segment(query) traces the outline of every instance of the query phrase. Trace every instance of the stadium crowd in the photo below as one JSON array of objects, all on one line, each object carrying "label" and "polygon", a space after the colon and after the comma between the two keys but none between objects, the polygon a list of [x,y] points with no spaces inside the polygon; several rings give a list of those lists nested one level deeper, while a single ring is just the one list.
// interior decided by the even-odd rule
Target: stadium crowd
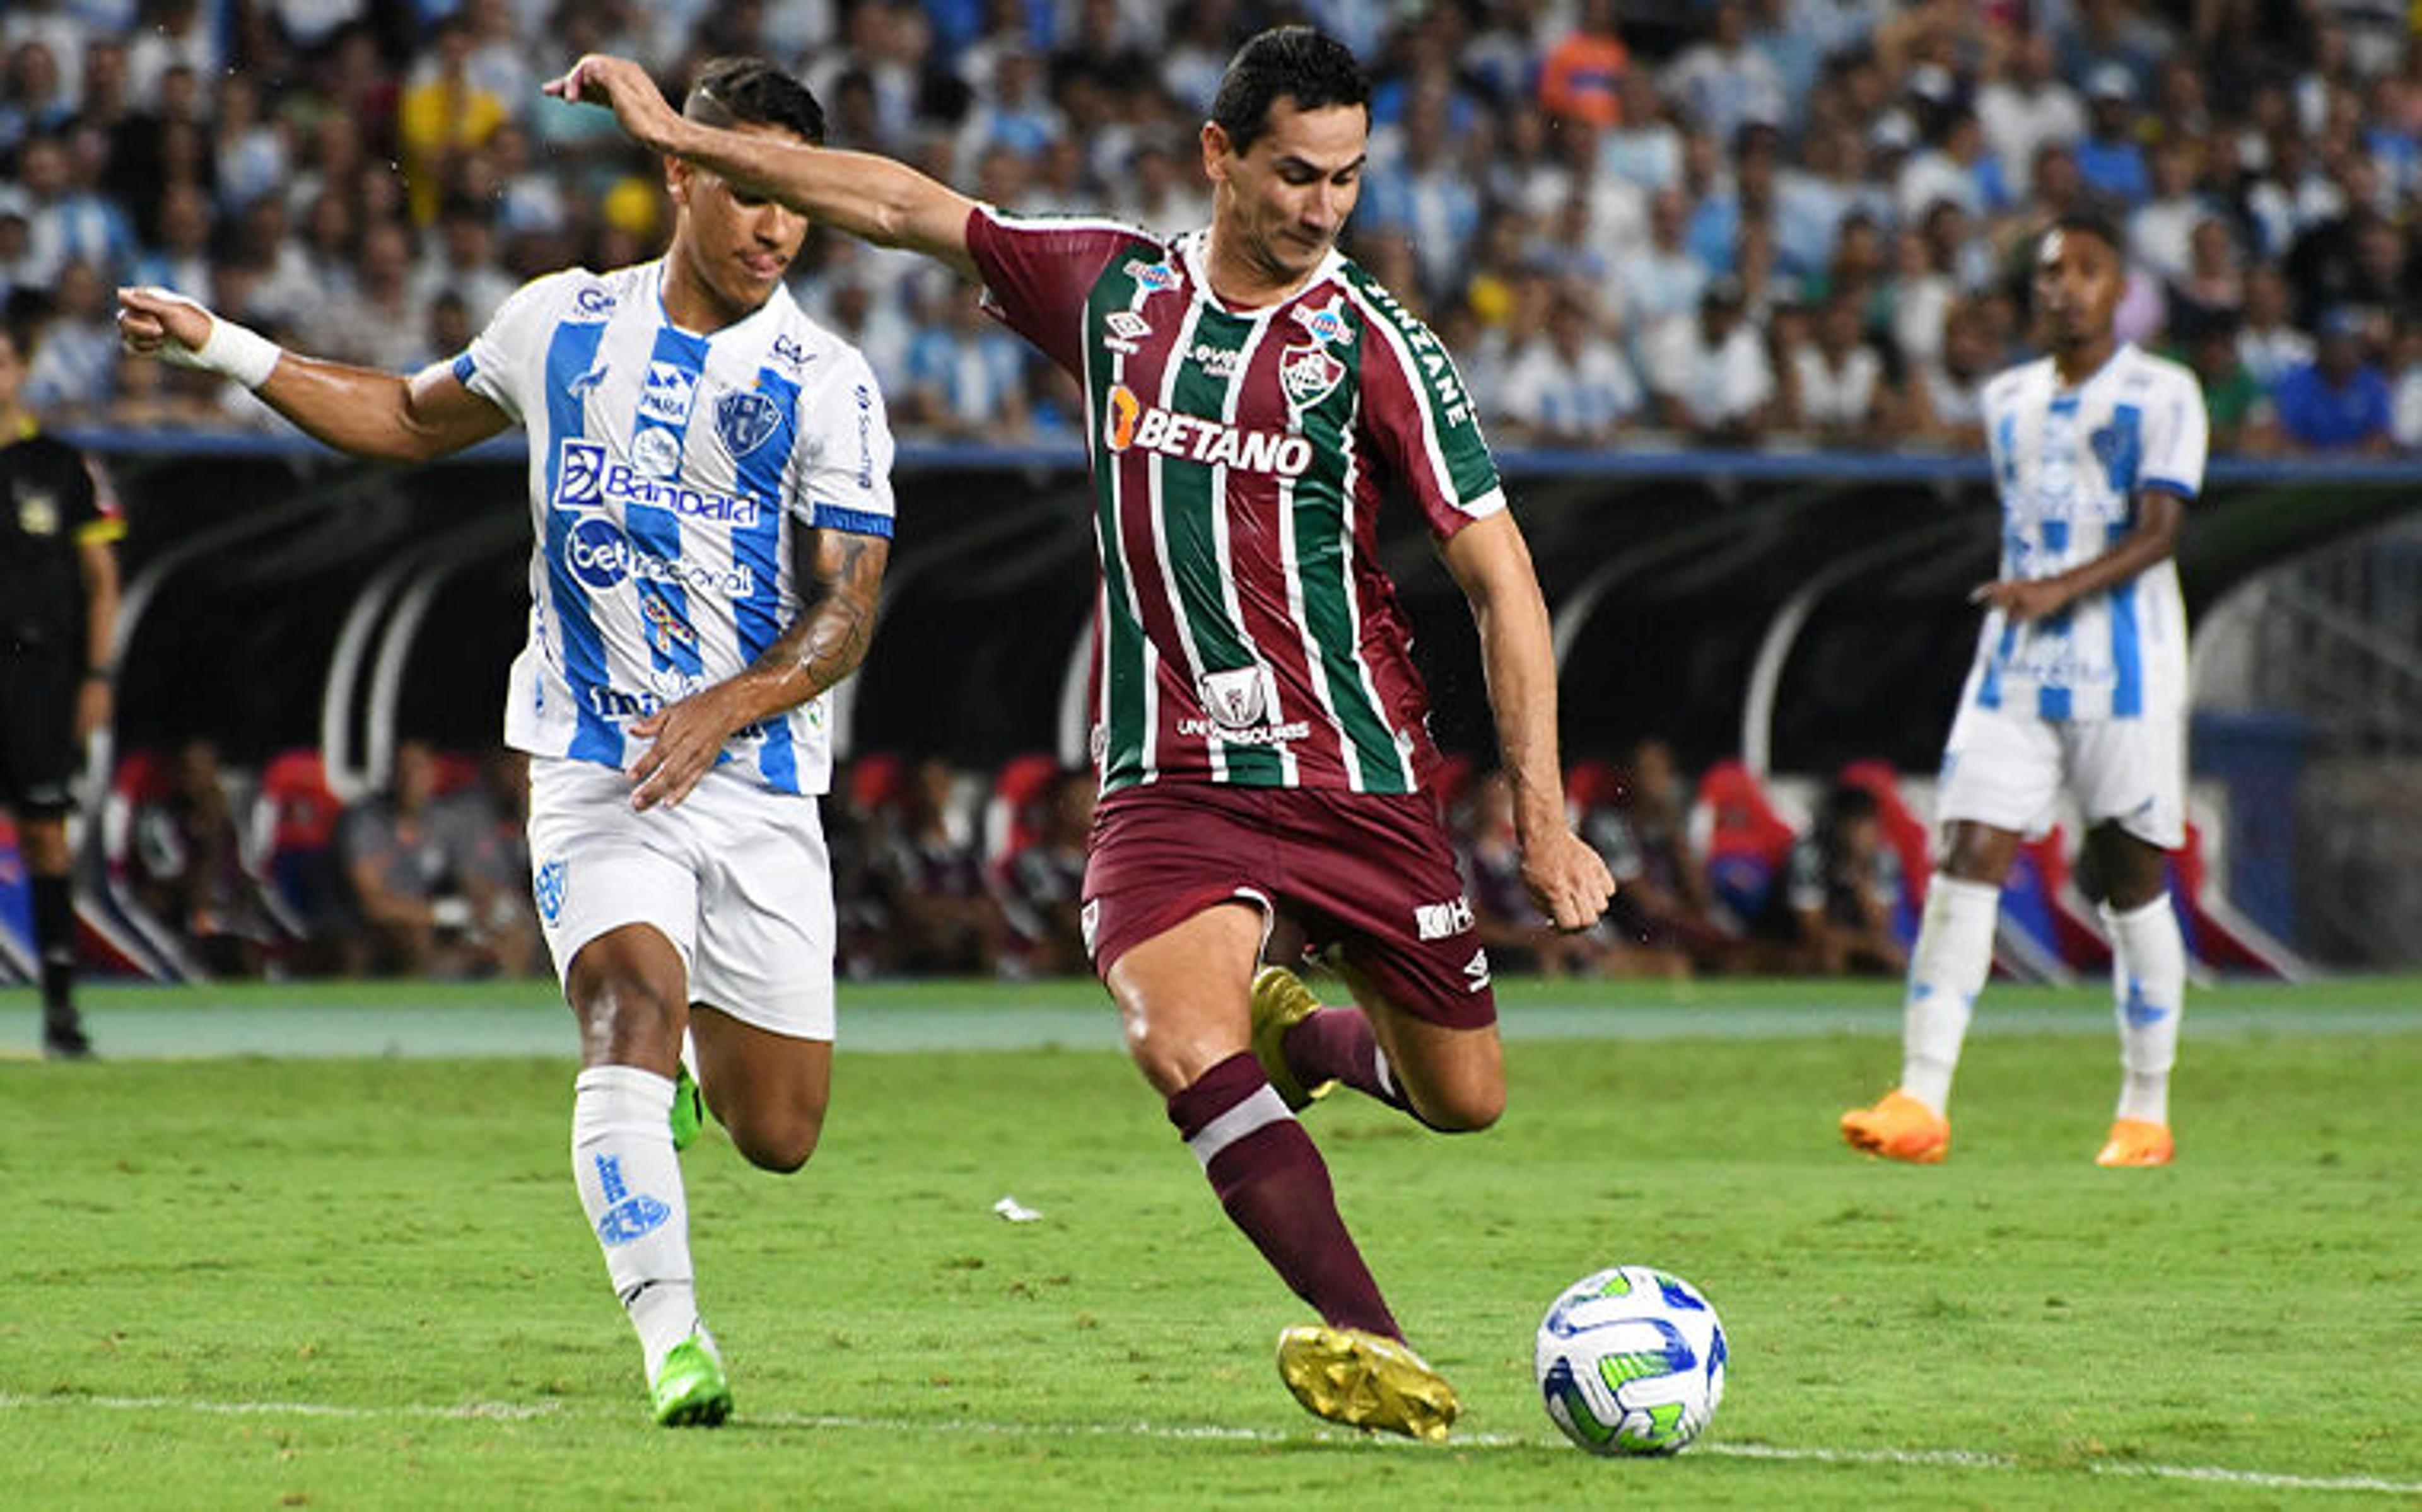
[{"label": "stadium crowd", "polygon": [[[284,751],[257,772],[224,762],[212,741],[195,738],[172,751],[136,751],[119,762],[99,831],[112,886],[203,971],[219,975],[526,976],[546,973],[528,882],[527,757],[502,748],[472,755],[403,740],[384,787],[347,803],[336,796],[316,751]],[[1678,977],[1741,973],[1898,974],[1927,868],[1923,827],[1901,804],[1892,774],[1871,762],[1848,772],[1795,823],[1735,761],[1687,775],[1664,741],[1645,739],[1621,761],[1577,761],[1567,792],[1576,827],[1608,860],[1624,890],[1609,918],[1582,935],[1556,935],[1531,905],[1521,881],[1505,777],[1452,758],[1438,775],[1480,941],[1503,970],[1553,975]],[[842,764],[824,810],[837,891],[839,972],[854,979],[932,974],[1018,977],[1081,974],[1090,970],[1078,912],[1095,796],[1093,773],[1032,754],[981,772],[936,757],[870,752]],[[1272,959],[1293,959],[1300,939],[1277,939]]]},{"label": "stadium crowd", "polygon": [[[607,268],[653,254],[664,225],[659,176],[600,113],[543,100],[536,84],[586,49],[625,51],[673,82],[705,55],[747,51],[794,64],[829,109],[833,142],[904,156],[1005,208],[1035,213],[1109,203],[1140,225],[1176,230],[1207,217],[1194,135],[1232,47],[1272,20],[1306,18],[1353,45],[1376,78],[1371,162],[1345,245],[1442,333],[1501,443],[1960,447],[1975,444],[1981,381],[2026,347],[2021,265],[2033,233],[2060,211],[2099,206],[2123,226],[2131,261],[2120,335],[2179,354],[2202,376],[2218,451],[2362,454],[2422,447],[2422,59],[2407,8],[2385,0],[1312,0],[1300,5],[1068,0],[9,0],[0,26],[0,294],[52,312],[29,401],[65,425],[228,429],[276,424],[243,389],[119,358],[110,291],[118,283],[165,284],[313,351],[401,371],[458,351],[519,280],[574,261]],[[1001,444],[1067,440],[1076,395],[946,276],[838,237],[816,237],[795,274],[801,303],[868,352],[906,435]]]}]

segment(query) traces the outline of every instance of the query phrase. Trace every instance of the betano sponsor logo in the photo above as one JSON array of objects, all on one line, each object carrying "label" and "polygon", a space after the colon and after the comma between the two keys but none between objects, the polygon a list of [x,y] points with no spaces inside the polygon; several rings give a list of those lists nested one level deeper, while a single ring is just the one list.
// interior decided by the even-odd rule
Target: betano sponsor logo
[{"label": "betano sponsor logo", "polygon": [[1314,453],[1311,441],[1281,431],[1242,429],[1207,419],[1144,405],[1128,388],[1118,384],[1108,395],[1102,442],[1112,454],[1137,449],[1208,466],[1226,466],[1242,471],[1296,477],[1307,473]]}]

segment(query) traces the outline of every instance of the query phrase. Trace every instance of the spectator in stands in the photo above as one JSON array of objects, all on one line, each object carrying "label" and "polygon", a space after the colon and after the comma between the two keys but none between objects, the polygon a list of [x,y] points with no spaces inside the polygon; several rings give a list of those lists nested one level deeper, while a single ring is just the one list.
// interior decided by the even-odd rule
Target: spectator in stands
[{"label": "spectator in stands", "polygon": [[1721,141],[1731,141],[1743,125],[1753,120],[1774,122],[1785,118],[1784,86],[1771,62],[1750,42],[1748,8],[1738,0],[1719,0],[1709,12],[1707,37],[1683,50],[1662,73],[1661,86],[1687,120]]},{"label": "spectator in stands", "polygon": [[1628,51],[1622,39],[1617,0],[1583,0],[1575,28],[1549,47],[1542,60],[1538,75],[1538,104],[1551,118],[1579,121],[1601,129],[1615,127],[1627,119],[1620,84],[1630,70]]},{"label": "spectator in stands", "polygon": [[988,888],[968,807],[959,800],[959,774],[948,761],[936,756],[918,762],[903,793],[899,822],[889,855],[881,861],[892,904],[896,939],[891,964],[907,972],[993,975],[1000,960],[1006,927],[998,899]]},{"label": "spectator in stands", "polygon": [[118,352],[114,322],[112,288],[92,265],[79,258],[65,263],[55,273],[55,294],[41,346],[26,376],[25,403],[63,420],[95,421],[106,411],[112,394]]},{"label": "spectator in stands", "polygon": [[2052,43],[2044,29],[2019,30],[2003,53],[2001,70],[1979,87],[1974,107],[1990,146],[1998,156],[2007,182],[2015,184],[2031,180],[2040,148],[2052,143],[2067,147],[2083,138],[2087,125],[2085,106],[2076,90],[2058,75]]},{"label": "spectator in stands", "polygon": [[2391,404],[2393,439],[2398,447],[2407,450],[2422,449],[2422,322],[2408,322],[2398,329],[2394,350],[2395,365]]},{"label": "spectator in stands", "polygon": [[1705,865],[1691,838],[1689,792],[1668,743],[1652,736],[1637,743],[1620,787],[1609,802],[1591,806],[1580,816],[1581,834],[1605,857],[1620,889],[1607,917],[1611,931],[1626,953],[1674,974],[1682,970],[1724,971],[1737,963],[1738,943],[1718,921]]},{"label": "spectator in stands", "polygon": [[471,782],[437,799],[432,807],[432,822],[442,837],[449,868],[472,912],[471,936],[501,973],[518,977],[544,974],[547,965],[533,896],[528,840],[528,759],[527,754],[499,744],[480,756]]},{"label": "spectator in stands", "polygon": [[1813,831],[1795,842],[1759,933],[1777,946],[1771,965],[1797,974],[1898,975],[1906,969],[1906,956],[1893,931],[1894,912],[1901,892],[1899,858],[1882,840],[1876,797],[1864,788],[1845,784],[1829,790]]},{"label": "spectator in stands", "polygon": [[2283,272],[2273,263],[2257,263],[2246,279],[2244,318],[2237,337],[2238,351],[2248,371],[2267,388],[2274,390],[2289,373],[2312,361],[2317,348],[2311,336],[2292,323],[2293,296]]},{"label": "spectator in stands", "polygon": [[2225,220],[2209,213],[2197,221],[2190,236],[2187,267],[2167,288],[2168,327],[2173,338],[2190,343],[2210,327],[2225,327],[2232,336],[2244,316],[2245,284],[2236,239]]},{"label": "spectator in stands", "polygon": [[2165,282],[2176,283],[2187,277],[2193,266],[2193,242],[2197,226],[2211,218],[2213,208],[2198,187],[2199,146],[2194,138],[2179,135],[2164,139],[2152,152],[2150,190],[2147,199],[2130,213],[2125,224],[2129,257],[2138,268]]},{"label": "spectator in stands", "polygon": [[1554,294],[1545,329],[1531,335],[1510,358],[1502,379],[1501,403],[1508,439],[1546,445],[1601,446],[1643,410],[1645,396],[1620,346],[1594,319],[1588,300],[1568,288]]},{"label": "spectator in stands", "polygon": [[1360,225],[1363,234],[1394,234],[1407,238],[1412,247],[1422,290],[1432,301],[1440,301],[1453,290],[1469,248],[1480,227],[1480,199],[1454,154],[1447,97],[1436,90],[1423,90],[1408,101],[1399,151],[1365,169]]},{"label": "spectator in stands", "polygon": [[397,222],[384,221],[370,225],[363,232],[351,288],[333,297],[303,317],[304,342],[329,359],[389,372],[410,372],[438,355],[427,346],[428,309],[412,286],[413,256],[409,231]]},{"label": "spectator in stands", "polygon": [[1550,977],[1600,974],[1611,938],[1595,930],[1570,935],[1553,930],[1533,903],[1521,879],[1521,850],[1517,843],[1511,779],[1502,769],[1489,772],[1477,786],[1457,846],[1472,916],[1473,938],[1486,953],[1491,966],[1499,974],[1531,972]]},{"label": "spectator in stands", "polygon": [[1002,909],[1014,936],[1011,951],[1002,960],[1022,962],[1022,969],[1040,975],[1084,974],[1090,960],[1081,916],[1082,890],[1098,787],[1091,769],[1071,769],[1058,773],[1043,794],[1035,838],[1003,859],[999,868]]},{"label": "spectator in stands", "polygon": [[135,896],[156,919],[181,934],[207,971],[217,975],[260,976],[272,936],[258,881],[249,869],[217,750],[211,740],[196,737],[180,746],[168,790],[155,802],[138,806],[133,817]]},{"label": "spectator in stands", "polygon": [[476,935],[477,912],[464,891],[436,813],[438,765],[435,751],[423,740],[406,740],[396,748],[388,789],[349,807],[339,832],[339,850],[354,900],[367,927],[374,969],[382,974],[415,977],[485,974],[497,963]]},{"label": "spectator in stands", "polygon": [[412,222],[425,227],[433,224],[461,156],[484,145],[512,114],[508,102],[484,88],[471,76],[470,66],[475,39],[466,21],[450,16],[436,24],[433,51],[424,59],[401,96],[397,130]]},{"label": "spectator in stands", "polygon": [[1742,291],[1737,280],[1723,278],[1708,283],[1695,313],[1671,317],[1649,337],[1644,367],[1658,424],[1705,444],[1738,444],[1756,441],[1769,422],[1776,386],[1762,337],[1745,319]]},{"label": "spectator in stands", "polygon": [[2273,393],[2279,430],[2286,446],[2295,451],[2378,455],[2390,449],[2393,438],[2389,382],[2368,359],[2368,321],[2362,311],[2345,305],[2327,312],[2322,318],[2314,359],[2289,371]]},{"label": "spectator in stands", "polygon": [[2135,77],[2123,64],[2106,63],[2096,68],[2087,79],[2088,131],[2073,150],[2082,177],[2090,191],[2121,212],[2130,210],[2147,196],[2151,180],[2137,134],[2137,85]]},{"label": "spectator in stands", "polygon": [[0,151],[18,150],[28,141],[63,129],[74,118],[75,102],[63,91],[58,56],[48,42],[34,37],[16,42],[6,54],[5,72],[0,72]]},{"label": "spectator in stands", "polygon": [[1027,348],[996,320],[985,316],[976,296],[955,287],[936,291],[928,304],[929,317],[939,312],[907,348],[905,367],[908,387],[894,401],[904,418],[951,439],[1008,443],[1025,439],[1029,430]]},{"label": "spectator in stands", "polygon": [[1883,434],[1889,405],[1881,357],[1865,338],[1862,303],[1856,292],[1837,293],[1817,308],[1806,337],[1785,353],[1782,428],[1808,436],[1821,445],[1857,448],[1870,445]]},{"label": "spectator in stands", "polygon": [[2269,390],[2249,371],[2239,353],[2236,328],[2225,320],[2206,320],[2179,331],[2177,355],[2193,368],[2203,390],[2210,421],[2210,447],[2215,454],[2268,449],[2275,441],[2275,420]]},{"label": "spectator in stands", "polygon": [[1948,448],[1973,449],[1983,445],[1983,389],[2003,356],[1990,338],[1985,316],[1977,305],[1963,302],[1945,311],[1941,358],[1918,362],[1911,370],[1907,386],[1902,432],[1907,439]]}]

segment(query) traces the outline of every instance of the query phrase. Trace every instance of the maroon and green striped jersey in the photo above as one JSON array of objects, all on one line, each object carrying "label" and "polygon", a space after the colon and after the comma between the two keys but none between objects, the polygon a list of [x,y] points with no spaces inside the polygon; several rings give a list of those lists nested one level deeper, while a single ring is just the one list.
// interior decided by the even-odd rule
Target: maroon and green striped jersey
[{"label": "maroon and green striped jersey", "polygon": [[1437,760],[1408,623],[1376,553],[1377,511],[1391,493],[1410,499],[1438,540],[1504,507],[1503,492],[1467,391],[1441,343],[1360,267],[1334,252],[1294,297],[1263,308],[1231,310],[1207,287],[1200,231],[1169,242],[1112,222],[1022,219],[982,208],[971,213],[966,238],[994,313],[1077,379],[1084,392],[1100,580],[1095,609],[1094,745],[1105,790],[1166,780],[1401,793],[1418,789]]}]

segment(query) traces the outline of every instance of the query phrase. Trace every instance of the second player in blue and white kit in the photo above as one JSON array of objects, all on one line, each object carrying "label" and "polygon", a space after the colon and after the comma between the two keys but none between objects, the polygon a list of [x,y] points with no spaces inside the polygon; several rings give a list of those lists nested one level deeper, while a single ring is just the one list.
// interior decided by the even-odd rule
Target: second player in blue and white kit
[{"label": "second player in blue and white kit", "polygon": [[[833,1028],[831,878],[815,803],[831,772],[826,695],[866,654],[892,528],[891,446],[881,399],[863,358],[798,311],[781,283],[807,228],[798,214],[678,160],[666,161],[675,229],[663,259],[602,274],[566,271],[524,287],[462,356],[406,379],[293,354],[165,290],[121,290],[121,330],[130,348],[233,377],[319,441],[358,455],[417,462],[460,450],[519,422],[530,437],[531,632],[510,678],[506,739],[532,756],[530,839],[540,915],[581,1036],[571,1130],[574,1182],[613,1285],[641,1342],[654,1414],[665,1425],[719,1424],[732,1404],[721,1359],[699,1315],[673,1123],[697,1116],[677,1081],[686,1032],[705,1102],[753,1164],[791,1172],[810,1157],[827,1108]],[[692,117],[736,130],[820,144],[824,115],[808,90],[762,60],[722,59],[705,65],[683,109]]]},{"label": "second player in blue and white kit", "polygon": [[2022,838],[2048,832],[2065,787],[2084,818],[2089,864],[2115,953],[2114,983],[2124,1077],[2114,1127],[2097,1160],[2104,1165],[2165,1165],[2173,1157],[2167,1095],[2183,1003],[2186,953],[2166,887],[2165,854],[2183,843],[2189,689],[2186,622],[2173,555],[2184,507],[2201,491],[2210,434],[2202,392],[2189,369],[2115,339],[2112,318],[2124,278],[2115,232],[2093,216],[2068,216],[2045,235],[2034,276],[2049,354],[1996,376],[1985,388],[1984,417],[2004,525],[2000,576],[1974,595],[1990,608],[1947,743],[1936,809],[1946,836],[1910,968],[1901,1084],[1879,1103],[1843,1115],[1845,1138],[1868,1152],[1927,1163],[1941,1159],[1950,1145],[1946,1102],[1974,1000],[1990,974],[2000,888]]}]

